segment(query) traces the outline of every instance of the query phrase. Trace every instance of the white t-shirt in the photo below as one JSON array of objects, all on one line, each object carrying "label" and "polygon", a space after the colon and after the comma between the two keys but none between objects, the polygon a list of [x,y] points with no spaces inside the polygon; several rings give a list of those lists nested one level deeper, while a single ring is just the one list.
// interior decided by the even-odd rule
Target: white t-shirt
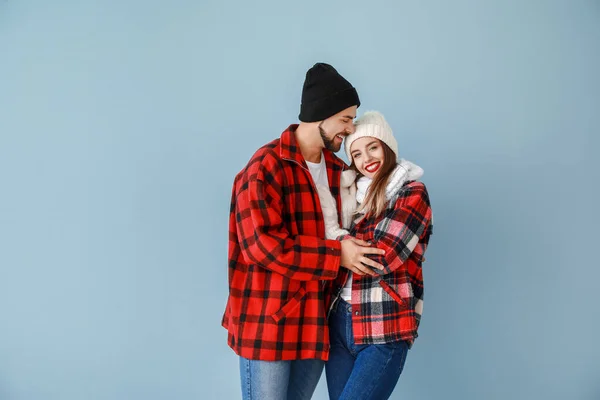
[{"label": "white t-shirt", "polygon": [[352,285],[353,272],[349,272],[349,275],[345,285],[342,290],[341,295],[340,295],[343,300],[349,303],[351,303]]},{"label": "white t-shirt", "polygon": [[[306,162],[312,177],[316,185],[322,185],[329,188],[326,166],[324,156],[322,152],[320,163],[314,163],[307,161]],[[341,296],[345,301],[350,302],[351,298],[352,282],[352,274],[351,271],[345,285],[342,290]]]},{"label": "white t-shirt", "polygon": [[306,161],[308,167],[315,185],[322,185],[329,188],[325,159],[323,153],[321,153],[321,161],[318,163],[314,163]]}]

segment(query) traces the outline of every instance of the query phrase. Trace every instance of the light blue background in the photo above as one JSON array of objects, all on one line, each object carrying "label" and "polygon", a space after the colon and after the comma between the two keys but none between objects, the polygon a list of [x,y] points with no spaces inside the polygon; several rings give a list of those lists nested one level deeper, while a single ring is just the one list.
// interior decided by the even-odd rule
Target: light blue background
[{"label": "light blue background", "polygon": [[[434,209],[435,228],[425,266],[426,300],[421,335],[410,354],[394,399],[600,399],[600,317],[598,243],[598,159],[600,123],[600,2],[592,0],[320,1],[40,1],[0,0],[0,400],[82,399],[239,399],[237,359],[227,346],[220,320],[227,296],[227,227],[231,180],[258,147],[276,137],[297,118],[304,73],[317,60],[331,63],[358,88],[365,110],[378,109],[386,115],[398,138],[401,155],[423,166]],[[323,378],[314,399],[327,398]]]}]

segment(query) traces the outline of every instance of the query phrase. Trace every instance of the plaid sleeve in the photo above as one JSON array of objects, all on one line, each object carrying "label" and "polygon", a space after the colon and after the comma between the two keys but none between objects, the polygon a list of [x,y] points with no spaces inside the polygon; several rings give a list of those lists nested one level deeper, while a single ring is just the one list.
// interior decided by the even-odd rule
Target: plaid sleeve
[{"label": "plaid sleeve", "polygon": [[291,279],[307,281],[312,280],[334,279],[338,274],[341,256],[341,245],[339,241],[322,239],[315,236],[299,235],[292,236],[286,228],[283,218],[283,192],[281,184],[283,172],[277,163],[270,163],[264,158],[252,165],[246,172],[247,176],[238,189],[235,208],[238,238],[243,256],[248,263],[255,264]]},{"label": "plaid sleeve", "polygon": [[399,268],[409,257],[419,242],[419,239],[431,223],[432,214],[428,195],[425,185],[419,182],[415,182],[406,186],[395,202],[394,210],[388,210],[382,220],[377,224],[374,234],[374,246],[386,250],[385,255],[370,257],[384,266],[384,270],[374,270],[380,274],[388,274]]}]

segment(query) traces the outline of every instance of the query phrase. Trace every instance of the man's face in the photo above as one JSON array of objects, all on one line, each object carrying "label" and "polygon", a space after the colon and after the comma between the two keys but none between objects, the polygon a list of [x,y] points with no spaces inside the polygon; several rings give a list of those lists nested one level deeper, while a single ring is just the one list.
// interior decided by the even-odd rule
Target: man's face
[{"label": "man's face", "polygon": [[354,132],[355,128],[353,122],[356,117],[357,106],[352,106],[342,111],[323,121],[319,125],[319,130],[325,148],[334,152],[338,152],[341,148],[344,137]]}]

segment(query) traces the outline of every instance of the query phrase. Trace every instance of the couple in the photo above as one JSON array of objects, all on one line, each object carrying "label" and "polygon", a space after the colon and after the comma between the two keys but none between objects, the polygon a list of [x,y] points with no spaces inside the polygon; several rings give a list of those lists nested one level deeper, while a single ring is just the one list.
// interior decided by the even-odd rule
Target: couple
[{"label": "couple", "polygon": [[[267,400],[310,399],[325,366],[330,399],[388,399],[402,371],[408,350],[416,337],[422,309],[423,286],[421,266],[432,228],[432,215],[426,188],[418,179],[422,174],[420,167],[398,158],[398,146],[389,126],[381,114],[369,111],[354,123],[360,102],[356,89],[329,64],[318,63],[308,70],[302,93],[300,124],[288,127],[279,138],[260,148],[236,177],[233,186],[229,225],[229,295],[222,323],[228,331],[228,344],[240,358],[242,399]],[[350,168],[333,153],[341,150],[343,140]]]}]

